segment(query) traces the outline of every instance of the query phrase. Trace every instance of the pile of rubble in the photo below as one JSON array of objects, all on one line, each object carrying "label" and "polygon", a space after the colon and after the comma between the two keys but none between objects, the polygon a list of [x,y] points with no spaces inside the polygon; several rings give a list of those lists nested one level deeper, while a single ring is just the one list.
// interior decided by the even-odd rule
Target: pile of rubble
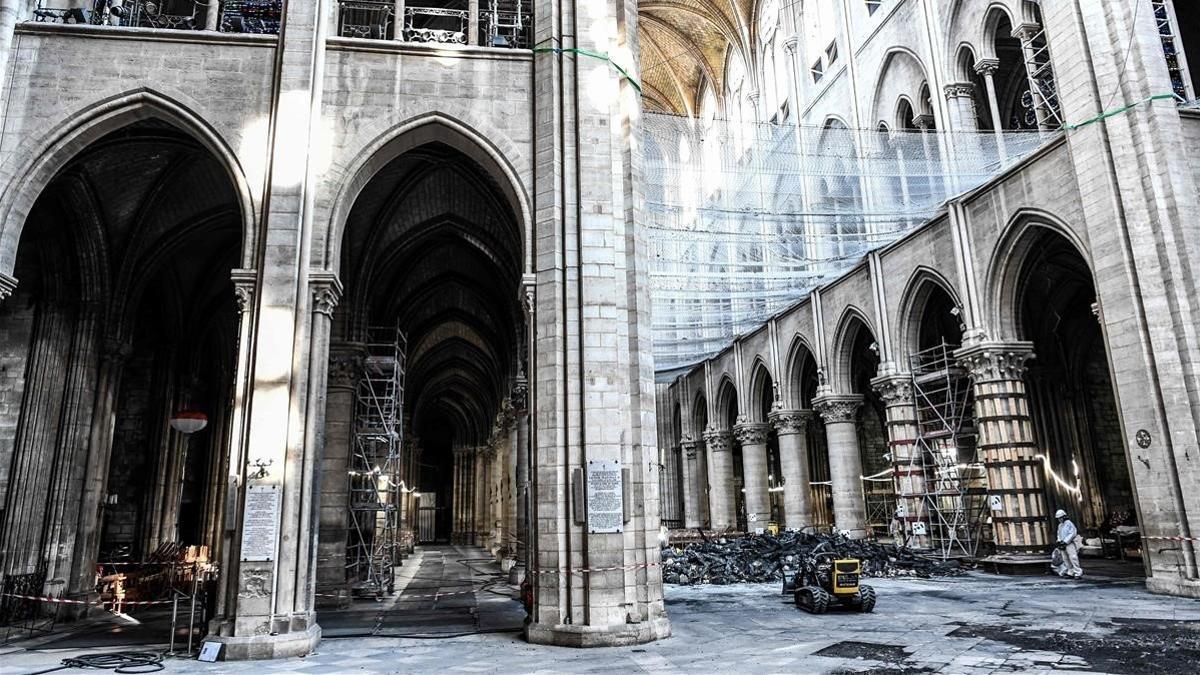
[{"label": "pile of rubble", "polygon": [[709,538],[677,548],[667,547],[662,550],[663,579],[667,583],[686,585],[699,584],[727,584],[747,582],[771,582],[781,580],[784,567],[796,570],[803,559],[818,553],[833,552],[840,558],[855,558],[861,561],[864,576],[875,577],[911,576],[924,578],[960,574],[963,570],[959,562],[937,560],[920,556],[908,548],[849,539],[839,534],[817,534],[806,532],[786,532],[776,536],[767,534],[733,538]]}]

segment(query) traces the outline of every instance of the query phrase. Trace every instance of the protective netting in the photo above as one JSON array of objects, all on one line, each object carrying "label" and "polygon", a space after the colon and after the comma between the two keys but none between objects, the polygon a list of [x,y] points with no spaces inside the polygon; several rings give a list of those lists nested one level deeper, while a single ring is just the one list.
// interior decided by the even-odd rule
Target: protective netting
[{"label": "protective netting", "polygon": [[884,245],[937,214],[946,199],[977,187],[1035,149],[1055,131],[965,132],[857,130],[836,123],[821,127],[749,123],[648,113],[643,116],[646,223],[650,249],[655,366],[662,377],[718,352],[733,339],[805,296],[811,289],[845,271],[870,250]]}]

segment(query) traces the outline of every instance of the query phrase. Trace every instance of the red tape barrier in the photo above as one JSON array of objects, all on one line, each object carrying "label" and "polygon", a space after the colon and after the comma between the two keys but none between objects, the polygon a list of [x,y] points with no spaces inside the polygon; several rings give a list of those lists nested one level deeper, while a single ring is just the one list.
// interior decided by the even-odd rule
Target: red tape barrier
[{"label": "red tape barrier", "polygon": [[1185,542],[1183,541],[1194,542],[1200,542],[1200,538],[1194,537],[1170,536],[1141,536],[1141,539],[1146,540],[1174,541]]},{"label": "red tape barrier", "polygon": [[4,593],[0,593],[0,596],[57,604],[87,605],[96,606],[103,606],[108,605],[125,607],[126,606],[142,606],[174,603],[174,599],[142,601],[101,601],[95,602],[62,598],[58,598],[50,596],[34,596]]}]

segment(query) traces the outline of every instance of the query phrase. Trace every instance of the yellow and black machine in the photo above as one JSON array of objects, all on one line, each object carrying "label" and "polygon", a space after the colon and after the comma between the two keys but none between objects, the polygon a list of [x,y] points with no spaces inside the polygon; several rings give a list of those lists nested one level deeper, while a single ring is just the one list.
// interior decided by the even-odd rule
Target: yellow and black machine
[{"label": "yellow and black machine", "polygon": [[793,573],[784,570],[783,593],[793,593],[795,605],[799,608],[815,614],[825,613],[832,605],[856,609],[861,612],[872,612],[876,602],[876,594],[871,586],[860,583],[862,570],[860,560],[849,558],[839,559],[833,552],[820,552],[801,562],[800,569]]}]

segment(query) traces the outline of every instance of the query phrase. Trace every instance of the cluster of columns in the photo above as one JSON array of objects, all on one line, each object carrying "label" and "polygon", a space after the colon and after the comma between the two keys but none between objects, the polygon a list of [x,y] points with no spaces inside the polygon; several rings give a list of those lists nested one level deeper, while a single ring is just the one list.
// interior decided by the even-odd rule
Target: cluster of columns
[{"label": "cluster of columns", "polygon": [[[685,436],[679,446],[683,461],[682,494],[686,528],[733,529],[737,524],[732,443],[741,444],[747,529],[764,528],[771,517],[765,444],[772,428],[779,441],[782,493],[782,526],[794,530],[818,525],[809,460],[809,432],[816,417],[822,419],[828,451],[834,527],[856,538],[868,536],[858,424],[863,395],[824,392],[813,400],[813,409],[785,410],[777,404],[764,424],[742,420],[731,430],[709,427],[700,442]],[[972,378],[977,446],[988,477],[988,493],[1000,499],[989,508],[997,554],[1043,553],[1051,543],[1041,458],[1037,451],[1024,383],[1025,363],[1033,356],[1029,343],[976,343],[955,352],[956,361]],[[914,548],[930,547],[929,530],[913,525],[930,522],[928,495],[932,488],[926,475],[912,375],[894,372],[871,381],[885,407],[888,451],[902,530],[896,533]]]},{"label": "cluster of columns", "polygon": [[479,546],[488,550],[504,567],[523,566],[524,530],[527,514],[528,454],[522,451],[528,442],[528,422],[526,410],[507,404],[498,414],[487,443],[477,446],[461,446],[453,448],[452,526],[451,539],[453,543]]}]

